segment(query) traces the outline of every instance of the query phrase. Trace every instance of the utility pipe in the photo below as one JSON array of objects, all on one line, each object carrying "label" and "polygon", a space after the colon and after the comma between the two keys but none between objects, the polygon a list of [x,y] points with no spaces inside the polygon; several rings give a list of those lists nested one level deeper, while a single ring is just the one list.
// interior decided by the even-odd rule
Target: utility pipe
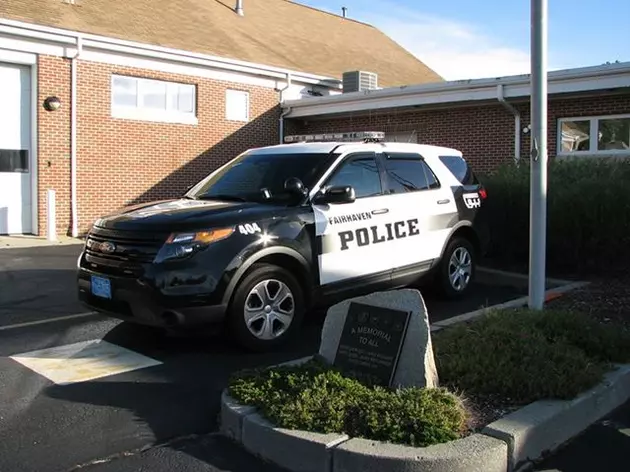
[{"label": "utility pipe", "polygon": [[520,159],[521,139],[521,115],[519,111],[510,103],[505,100],[504,93],[504,85],[500,83],[497,87],[497,97],[500,103],[509,111],[513,114],[515,119],[514,142],[514,159],[515,163],[518,163]]},{"label": "utility pipe", "polygon": [[[284,136],[284,119],[291,111],[290,107],[281,113],[279,120],[279,138],[280,144],[283,144]],[[279,90],[280,94],[280,106],[284,102],[283,93],[291,87],[292,81],[291,73],[287,73],[287,84],[284,88]]]},{"label": "utility pipe", "polygon": [[71,221],[72,225],[71,232],[72,237],[78,237],[78,221],[77,198],[77,135],[76,131],[77,125],[77,71],[78,63],[77,59],[82,51],[83,39],[80,35],[76,37],[76,51],[71,60],[71,139],[70,141],[71,155]]}]

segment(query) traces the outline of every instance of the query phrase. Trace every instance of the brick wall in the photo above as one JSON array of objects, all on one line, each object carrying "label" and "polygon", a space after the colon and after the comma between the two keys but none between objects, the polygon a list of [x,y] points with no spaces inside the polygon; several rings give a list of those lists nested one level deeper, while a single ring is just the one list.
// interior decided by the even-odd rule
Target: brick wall
[{"label": "brick wall", "polygon": [[[38,211],[38,226],[40,235],[45,234],[47,225],[46,208],[47,189],[54,189],[56,193],[56,210],[57,231],[65,235],[71,225],[70,194],[70,121],[71,108],[70,89],[70,61],[62,58],[43,56],[39,56],[38,61]],[[61,108],[56,111],[46,111],[42,105],[45,99],[50,96],[57,96],[61,102]]]},{"label": "brick wall", "polygon": [[[247,148],[278,143],[278,93],[272,89],[218,81],[197,77],[178,75],[84,61],[79,61],[77,79],[78,83],[77,132],[77,183],[79,231],[84,232],[97,218],[129,204],[179,196],[186,188]],[[111,74],[120,74],[197,84],[197,125],[161,123],[112,118],[110,108],[111,86]],[[69,108],[65,107],[65,113],[43,115],[42,120],[54,121],[41,129],[40,134],[52,147],[51,152],[40,154],[41,163],[54,151],[64,172],[49,172],[45,185],[53,185],[69,194]],[[48,84],[49,93],[58,94],[63,102],[70,103],[61,96],[69,91],[69,70],[67,62],[44,57],[39,60],[47,66],[40,70],[40,84]],[[225,91],[227,87],[250,92],[250,119],[248,123],[231,122],[225,121]],[[69,232],[69,198],[58,199],[58,213],[65,216],[59,222],[59,231],[63,234]],[[40,184],[40,196],[47,187]]]},{"label": "brick wall", "polygon": [[[417,131],[418,142],[455,148],[461,150],[474,168],[480,172],[493,170],[501,163],[510,161],[514,154],[514,116],[499,104],[487,104],[485,105],[447,108],[412,112],[395,110],[356,113],[349,117],[320,119],[303,119],[289,120],[287,124],[287,134],[372,130],[389,132],[404,131]],[[596,97],[552,98],[549,102],[548,109],[549,155],[554,156],[556,152],[557,118],[566,117],[625,113],[630,113],[630,94],[624,95],[607,95]],[[522,116],[522,127],[528,126],[530,120],[529,103],[521,103],[516,105]],[[521,156],[528,157],[530,143],[528,134],[521,134]]]}]

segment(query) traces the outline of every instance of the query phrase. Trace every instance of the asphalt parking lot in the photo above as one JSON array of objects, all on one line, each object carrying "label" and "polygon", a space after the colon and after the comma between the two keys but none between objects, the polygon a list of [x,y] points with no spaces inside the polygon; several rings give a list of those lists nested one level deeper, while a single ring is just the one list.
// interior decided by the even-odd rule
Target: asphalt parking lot
[{"label": "asphalt parking lot", "polygon": [[[229,470],[233,471],[272,470],[217,435],[220,394],[232,372],[247,367],[272,364],[311,354],[318,349],[323,313],[314,313],[306,323],[299,339],[281,351],[269,354],[243,353],[218,336],[165,337],[145,329],[95,315],[71,317],[86,311],[76,300],[74,276],[80,246],[0,249],[0,471],[7,472],[91,470],[97,471],[122,470]],[[55,384],[48,375],[68,375],[63,369],[51,373],[49,362],[74,345],[85,346],[96,341],[127,353],[136,357],[127,371],[106,373],[93,380],[75,379],[66,384]],[[515,288],[480,285],[466,302],[446,303],[425,294],[431,320],[435,321],[521,296],[524,292]],[[45,353],[31,353],[43,349],[53,349]],[[165,447],[150,447],[166,443]]]}]

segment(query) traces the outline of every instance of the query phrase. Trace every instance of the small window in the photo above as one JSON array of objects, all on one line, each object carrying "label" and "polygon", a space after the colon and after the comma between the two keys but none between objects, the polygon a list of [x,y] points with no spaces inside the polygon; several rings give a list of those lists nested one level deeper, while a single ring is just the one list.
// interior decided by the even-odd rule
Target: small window
[{"label": "small window", "polygon": [[602,116],[571,118],[561,118],[558,123],[558,155],[630,155],[630,115],[610,115]]},{"label": "small window", "polygon": [[465,160],[460,156],[440,156],[441,161],[457,179],[461,183],[464,185],[472,185],[478,183],[478,181],[471,168]]},{"label": "small window", "polygon": [[368,155],[356,155],[351,157],[345,162],[341,164],[341,166],[329,180],[326,186],[343,186],[348,185],[354,187],[356,198],[375,196],[382,194],[382,190],[380,177],[375,157],[371,154]]},{"label": "small window", "polygon": [[244,91],[230,90],[226,90],[226,120],[231,121],[241,121],[245,122],[249,121],[249,93]]},{"label": "small window", "polygon": [[195,102],[196,89],[195,85],[116,75],[112,75],[112,84],[111,104],[113,117],[151,121],[195,124],[197,121],[196,117]]},{"label": "small window", "polygon": [[388,179],[389,187],[392,193],[401,193],[418,191],[439,188],[440,184],[432,171],[423,159],[419,155],[409,154],[389,154],[385,162],[385,168]]}]

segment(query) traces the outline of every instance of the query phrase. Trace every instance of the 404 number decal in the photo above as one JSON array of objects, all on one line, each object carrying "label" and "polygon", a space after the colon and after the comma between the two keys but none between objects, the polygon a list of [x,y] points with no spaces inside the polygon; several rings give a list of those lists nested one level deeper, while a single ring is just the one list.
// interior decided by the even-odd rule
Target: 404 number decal
[{"label": "404 number decal", "polygon": [[257,223],[249,223],[247,224],[240,225],[239,224],[238,229],[240,233],[245,235],[249,235],[262,232],[261,231],[261,229]]}]

